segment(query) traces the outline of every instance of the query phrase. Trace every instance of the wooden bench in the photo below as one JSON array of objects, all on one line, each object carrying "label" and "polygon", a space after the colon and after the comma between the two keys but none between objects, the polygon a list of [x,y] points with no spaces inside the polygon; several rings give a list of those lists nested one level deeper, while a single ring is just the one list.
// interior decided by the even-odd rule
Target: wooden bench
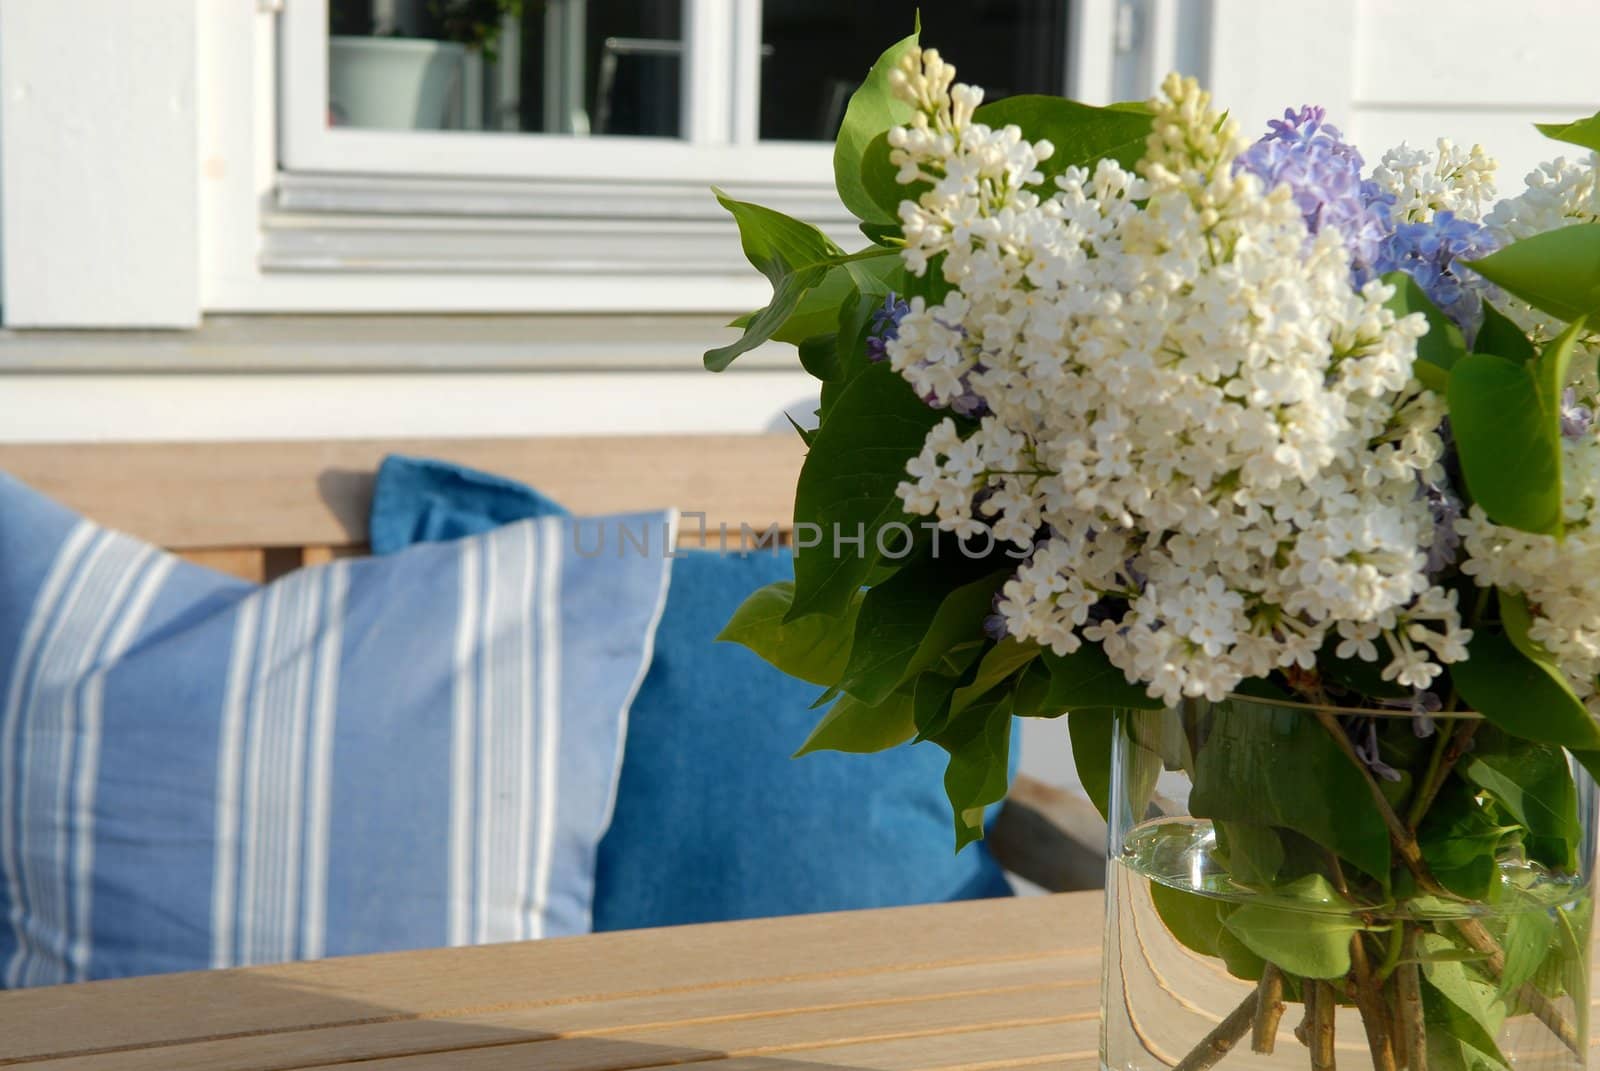
[{"label": "wooden bench", "polygon": [[[533,485],[579,514],[674,506],[684,511],[683,542],[700,543],[702,531],[716,547],[725,528],[728,546],[737,546],[742,530],[789,532],[794,488],[803,458],[803,446],[794,435],[759,436],[664,436],[413,441],[334,441],[138,444],[0,445],[0,469],[99,523],[136,535],[193,561],[255,582],[270,581],[295,569],[367,552],[367,522],[375,472],[384,455],[399,453],[450,460]],[[1033,779],[1018,778],[989,843],[1008,871],[1055,892],[1098,887],[1103,879],[1104,826],[1087,802]]]}]

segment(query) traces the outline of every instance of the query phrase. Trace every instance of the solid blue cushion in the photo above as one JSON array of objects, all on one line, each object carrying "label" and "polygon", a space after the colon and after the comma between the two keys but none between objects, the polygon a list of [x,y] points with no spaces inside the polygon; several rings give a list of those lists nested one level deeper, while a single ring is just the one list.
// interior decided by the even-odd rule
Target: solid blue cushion
[{"label": "solid blue cushion", "polygon": [[611,816],[627,706],[644,672],[671,562],[662,555],[572,553],[600,536],[620,546],[619,527],[666,533],[669,514],[586,521],[529,520],[455,543],[423,545],[385,559],[342,560],[258,587],[197,566],[85,521],[0,473],[0,984],[14,986],[586,932],[590,927],[596,848]]},{"label": "solid blue cushion", "polygon": [[[601,843],[595,897],[594,928],[602,930],[1008,895],[1005,877],[982,843],[955,855],[951,814],[942,786],[945,754],[929,743],[873,756],[826,752],[790,759],[821,715],[810,708],[818,689],[778,672],[745,648],[714,639],[745,596],[767,583],[793,578],[788,552],[741,556],[689,550],[677,559],[649,673],[631,708],[619,795],[611,828]],[[402,504],[409,493],[439,530],[481,533],[511,512],[533,517],[560,506],[525,489],[518,509],[500,481],[484,496],[482,474],[392,457],[378,475],[388,531],[398,536],[422,527]]]}]

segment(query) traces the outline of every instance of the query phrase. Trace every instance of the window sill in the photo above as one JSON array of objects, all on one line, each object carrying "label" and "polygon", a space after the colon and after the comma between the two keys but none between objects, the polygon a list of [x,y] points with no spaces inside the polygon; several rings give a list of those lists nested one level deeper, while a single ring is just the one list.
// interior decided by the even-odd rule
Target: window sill
[{"label": "window sill", "polygon": [[[354,315],[212,316],[194,331],[48,331],[0,330],[0,375],[261,373],[701,372],[701,352],[736,337],[725,315],[551,315]],[[790,346],[771,343],[740,358],[740,370],[798,371],[798,363]]]}]

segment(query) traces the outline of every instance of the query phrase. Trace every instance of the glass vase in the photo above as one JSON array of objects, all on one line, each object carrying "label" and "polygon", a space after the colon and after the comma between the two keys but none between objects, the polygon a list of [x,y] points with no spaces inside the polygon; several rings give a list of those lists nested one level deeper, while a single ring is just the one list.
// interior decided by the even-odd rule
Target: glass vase
[{"label": "glass vase", "polygon": [[1174,710],[1107,713],[1113,724],[1101,1057],[1111,1071],[1297,1068],[1394,1071],[1537,1071],[1583,1068],[1587,1053],[1595,787],[1588,775],[1559,748],[1517,740],[1475,717],[1316,706],[1284,700],[1230,698],[1222,702],[1192,701]]}]

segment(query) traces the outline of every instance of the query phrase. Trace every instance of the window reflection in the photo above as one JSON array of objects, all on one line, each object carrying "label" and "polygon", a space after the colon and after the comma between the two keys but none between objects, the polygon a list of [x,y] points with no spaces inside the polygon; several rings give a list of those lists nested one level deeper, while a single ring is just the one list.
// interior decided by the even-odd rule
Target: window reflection
[{"label": "window reflection", "polygon": [[682,0],[330,0],[329,125],[404,130],[455,130],[674,137],[680,133],[682,40]]},{"label": "window reflection", "polygon": [[1018,93],[1064,93],[1066,86],[1067,2],[1059,0],[764,0],[762,34],[765,47],[761,78],[760,135],[763,139],[830,141],[835,137],[850,94],[885,47],[910,32],[917,9],[921,11],[923,46],[938,48],[956,63],[960,80],[985,87],[987,100]]}]

